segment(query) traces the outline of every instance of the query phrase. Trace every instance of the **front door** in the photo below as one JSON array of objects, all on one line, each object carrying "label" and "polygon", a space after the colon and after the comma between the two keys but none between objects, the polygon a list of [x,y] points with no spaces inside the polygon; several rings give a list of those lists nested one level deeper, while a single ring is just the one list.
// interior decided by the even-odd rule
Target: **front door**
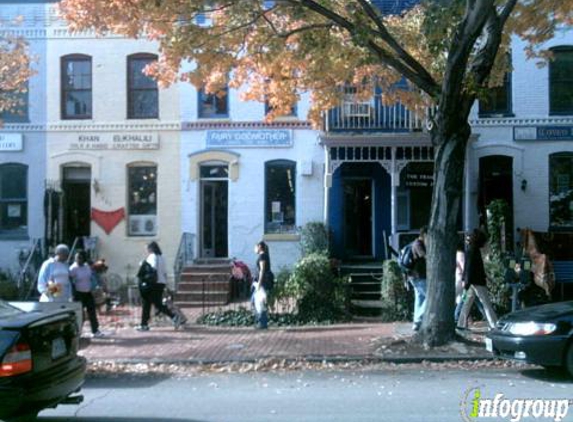
[{"label": "front door", "polygon": [[203,180],[201,184],[202,211],[201,214],[202,219],[201,224],[202,229],[201,238],[202,245],[201,252],[201,256],[205,258],[210,258],[227,257],[228,253],[228,181],[224,180],[215,180],[211,181]]},{"label": "front door", "polygon": [[372,179],[346,179],[343,181],[344,201],[344,236],[345,256],[352,258],[369,258],[373,256],[373,216]]},{"label": "front door", "polygon": [[91,168],[86,166],[78,167],[65,167],[63,170],[63,180],[62,187],[64,199],[63,228],[63,239],[67,244],[71,246],[76,238],[86,236],[90,236],[91,208],[90,188],[91,184]]}]

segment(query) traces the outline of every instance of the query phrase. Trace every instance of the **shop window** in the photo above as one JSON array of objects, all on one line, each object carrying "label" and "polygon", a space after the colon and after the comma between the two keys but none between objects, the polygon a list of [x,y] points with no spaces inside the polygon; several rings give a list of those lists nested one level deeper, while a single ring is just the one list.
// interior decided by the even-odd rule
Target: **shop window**
[{"label": "shop window", "polygon": [[92,118],[92,62],[91,57],[83,55],[69,55],[61,58],[61,76],[62,80],[61,109],[62,119],[88,119]]},{"label": "shop window", "polygon": [[549,90],[550,114],[573,114],[573,47],[568,46],[566,47],[558,47],[551,50],[555,58],[549,63]]},{"label": "shop window", "polygon": [[0,121],[7,123],[20,123],[29,121],[28,110],[28,84],[26,81],[26,86],[23,92],[5,92],[3,96],[9,97],[10,102],[17,105],[9,110],[4,111],[0,113]]},{"label": "shop window", "polygon": [[27,234],[27,166],[19,164],[5,164],[0,166],[0,236],[11,236],[9,235],[23,236]]},{"label": "shop window", "polygon": [[571,229],[573,226],[573,153],[556,153],[549,156],[549,170],[550,174],[549,191],[550,225],[552,229]]},{"label": "shop window", "polygon": [[157,60],[157,56],[148,54],[139,54],[128,57],[128,119],[147,119],[159,117],[158,88],[156,80],[151,77],[144,74],[144,69]]},{"label": "shop window", "polygon": [[128,171],[128,235],[133,236],[149,236],[157,234],[157,166],[129,166]]},{"label": "shop window", "polygon": [[295,205],[296,183],[296,163],[291,161],[283,160],[266,162],[265,169],[265,233],[293,233],[296,229],[296,209]]},{"label": "shop window", "polygon": [[511,92],[511,73],[507,72],[504,78],[503,85],[489,88],[487,93],[484,98],[480,99],[479,104],[479,113],[480,117],[497,116],[501,115],[504,116],[508,116],[512,114]]},{"label": "shop window", "polygon": [[204,91],[200,90],[198,95],[199,105],[199,118],[225,118],[229,116],[228,97],[228,86],[214,94],[208,94]]},{"label": "shop window", "polygon": [[402,171],[400,177],[400,187],[397,192],[397,216],[398,230],[416,230],[426,225],[431,212],[432,193],[433,185],[433,163],[429,162],[411,162]]}]

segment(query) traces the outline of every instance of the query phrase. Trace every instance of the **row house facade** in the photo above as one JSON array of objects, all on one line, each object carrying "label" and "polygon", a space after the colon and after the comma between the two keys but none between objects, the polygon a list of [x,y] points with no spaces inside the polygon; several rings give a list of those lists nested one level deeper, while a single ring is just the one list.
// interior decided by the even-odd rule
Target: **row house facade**
[{"label": "row house facade", "polygon": [[[299,258],[299,228],[309,221],[325,221],[331,230],[333,254],[342,259],[383,259],[428,220],[432,192],[433,150],[425,123],[425,110],[409,110],[399,104],[384,106],[377,91],[370,101],[355,101],[350,88],[340,106],[326,113],[322,130],[313,130],[307,122],[308,98],[304,94],[290,115],[265,124],[266,104],[240,101],[238,90],[228,90],[225,95],[209,95],[186,83],[163,89],[140,71],[158,55],[155,43],[112,36],[96,37],[90,33],[71,33],[55,14],[55,1],[2,3],[1,18],[23,14],[24,22],[10,31],[26,36],[37,59],[22,115],[4,116],[5,124],[0,129],[0,268],[15,269],[36,238],[51,244],[62,242],[95,249],[124,280],[132,279],[146,244],[154,239],[162,246],[171,269],[182,245],[196,258],[238,258],[251,263],[253,245],[262,238],[270,244],[274,267],[290,266]],[[564,29],[545,47],[553,49],[556,60],[541,68],[525,57],[523,42],[513,40],[512,69],[503,88],[492,90],[491,99],[477,103],[471,118],[473,133],[467,152],[464,205],[460,213],[460,231],[478,226],[486,204],[495,199],[506,199],[512,210],[511,228],[530,227],[538,231],[571,230],[573,223],[573,93],[573,36]]]}]

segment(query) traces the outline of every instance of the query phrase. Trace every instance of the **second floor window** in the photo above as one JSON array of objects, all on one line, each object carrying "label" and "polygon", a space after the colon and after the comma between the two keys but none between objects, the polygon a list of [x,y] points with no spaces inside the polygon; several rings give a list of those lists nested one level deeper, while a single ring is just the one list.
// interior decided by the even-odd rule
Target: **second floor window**
[{"label": "second floor window", "polygon": [[146,66],[157,60],[157,56],[153,55],[136,55],[128,57],[128,119],[138,119],[159,118],[158,91],[157,81],[143,73]]},{"label": "second floor window", "polygon": [[494,115],[508,115],[512,113],[511,98],[511,73],[509,72],[505,74],[503,85],[489,88],[486,96],[479,101],[479,115],[484,117]]},{"label": "second floor window", "polygon": [[199,118],[225,118],[229,116],[228,99],[228,87],[226,87],[218,93],[212,94],[208,94],[202,90],[199,91]]},{"label": "second floor window", "polygon": [[20,123],[29,121],[28,110],[28,85],[26,82],[26,88],[24,92],[5,93],[5,95],[9,95],[11,97],[10,100],[14,100],[18,104],[9,110],[0,113],[0,120],[7,123]]},{"label": "second floor window", "polygon": [[[281,116],[279,117],[297,117],[297,106],[293,105],[288,113]],[[273,109],[272,105],[267,101],[265,101],[265,115],[271,112]]]},{"label": "second floor window", "polygon": [[92,118],[92,64],[91,57],[82,55],[64,56],[61,60],[62,91],[61,108],[62,119],[88,119]]},{"label": "second floor window", "polygon": [[573,114],[573,46],[559,47],[552,49],[554,58],[549,65],[549,90],[550,114]]}]

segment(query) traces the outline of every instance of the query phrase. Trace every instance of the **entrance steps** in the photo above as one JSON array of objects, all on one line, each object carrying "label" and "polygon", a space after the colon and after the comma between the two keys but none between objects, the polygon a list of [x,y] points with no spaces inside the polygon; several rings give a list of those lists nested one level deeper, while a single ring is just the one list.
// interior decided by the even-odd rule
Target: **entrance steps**
[{"label": "entrance steps", "polygon": [[198,259],[191,265],[184,268],[181,274],[177,287],[177,291],[175,295],[175,304],[180,307],[218,306],[227,304],[231,298],[231,286],[230,282],[231,272],[229,259]]},{"label": "entrance steps", "polygon": [[351,301],[351,311],[354,316],[367,316],[371,317],[376,316],[380,313],[381,283],[383,271],[381,262],[367,261],[369,262],[361,262],[343,263],[340,268],[340,275],[346,277],[350,277]]}]

